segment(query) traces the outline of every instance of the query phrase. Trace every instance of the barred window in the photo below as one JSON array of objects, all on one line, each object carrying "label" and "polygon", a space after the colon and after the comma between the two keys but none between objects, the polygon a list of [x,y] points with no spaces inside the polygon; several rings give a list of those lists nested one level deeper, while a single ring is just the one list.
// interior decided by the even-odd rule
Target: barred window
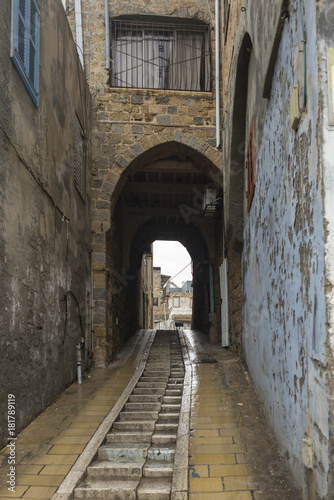
[{"label": "barred window", "polygon": [[85,138],[83,130],[79,120],[77,116],[75,118],[75,136],[74,159],[74,182],[80,193],[85,198],[86,186],[86,174],[85,151]]},{"label": "barred window", "polygon": [[40,26],[40,13],[39,6],[36,0],[12,0],[11,9],[11,42],[10,55],[14,65],[19,73],[24,84],[36,107],[38,107],[39,101],[39,48]]},{"label": "barred window", "polygon": [[196,91],[210,91],[210,39],[208,27],[204,25],[184,24],[156,23],[124,20],[111,20],[111,85],[117,87]]}]

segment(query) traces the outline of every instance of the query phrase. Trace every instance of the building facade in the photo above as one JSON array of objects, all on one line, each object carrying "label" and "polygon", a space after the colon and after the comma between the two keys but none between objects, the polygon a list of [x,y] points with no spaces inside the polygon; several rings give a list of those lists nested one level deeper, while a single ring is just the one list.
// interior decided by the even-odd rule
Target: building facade
[{"label": "building facade", "polygon": [[85,362],[92,351],[91,325],[90,234],[90,152],[91,114],[90,95],[62,4],[48,0],[39,3],[29,0],[25,2],[1,2],[0,11],[1,36],[0,105],[0,190],[1,318],[0,322],[1,354],[1,371],[0,398],[3,403],[0,424],[0,442],[5,445],[7,436],[7,420],[5,404],[8,394],[14,394],[16,402],[16,434],[50,404],[76,377],[77,345],[85,343]]}]

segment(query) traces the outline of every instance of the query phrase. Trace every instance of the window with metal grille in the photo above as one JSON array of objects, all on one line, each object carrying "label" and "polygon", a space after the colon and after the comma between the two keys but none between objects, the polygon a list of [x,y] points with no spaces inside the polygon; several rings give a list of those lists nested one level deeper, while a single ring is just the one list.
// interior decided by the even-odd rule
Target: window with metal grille
[{"label": "window with metal grille", "polygon": [[208,27],[204,25],[159,23],[122,20],[111,20],[111,86],[118,87],[194,91],[210,91],[210,39]]},{"label": "window with metal grille", "polygon": [[251,122],[248,144],[247,149],[246,166],[247,174],[247,197],[248,211],[250,210],[251,204],[253,199],[255,187],[255,169],[254,146],[254,116]]},{"label": "window with metal grille", "polygon": [[24,84],[36,107],[38,107],[39,101],[39,48],[40,26],[40,13],[39,6],[36,0],[12,0],[11,9],[11,49],[10,54],[14,65],[19,73]]},{"label": "window with metal grille", "polygon": [[86,175],[85,152],[85,140],[84,133],[78,118],[76,115],[75,120],[75,137],[74,160],[74,182],[80,193],[85,198],[86,184]]}]

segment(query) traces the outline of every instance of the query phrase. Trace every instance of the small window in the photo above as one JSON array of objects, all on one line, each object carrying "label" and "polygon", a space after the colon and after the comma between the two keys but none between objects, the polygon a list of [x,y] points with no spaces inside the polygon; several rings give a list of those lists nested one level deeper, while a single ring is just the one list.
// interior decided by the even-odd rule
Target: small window
[{"label": "small window", "polygon": [[254,118],[253,116],[251,123],[247,149],[246,167],[247,173],[247,195],[248,211],[250,210],[251,204],[253,199],[255,187],[255,170],[254,147]]},{"label": "small window", "polygon": [[208,27],[204,25],[159,23],[122,20],[111,20],[112,43],[111,50],[111,86],[118,87],[139,88],[190,91],[210,91],[210,40]]},{"label": "small window", "polygon": [[180,307],[180,297],[173,297],[173,307]]},{"label": "small window", "polygon": [[159,298],[155,297],[153,299],[153,306],[158,306],[158,299]]},{"label": "small window", "polygon": [[86,186],[86,175],[85,152],[85,138],[84,133],[79,120],[76,115],[75,120],[75,137],[74,160],[74,182],[80,193],[85,198]]},{"label": "small window", "polygon": [[39,48],[40,26],[40,12],[38,4],[36,0],[12,0],[11,23],[11,50],[10,54],[13,62],[24,84],[36,107],[39,105]]}]

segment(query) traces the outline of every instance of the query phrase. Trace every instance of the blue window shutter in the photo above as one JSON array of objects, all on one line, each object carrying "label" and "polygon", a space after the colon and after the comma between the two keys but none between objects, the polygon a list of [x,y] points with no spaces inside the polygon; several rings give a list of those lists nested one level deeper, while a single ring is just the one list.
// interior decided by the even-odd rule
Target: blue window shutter
[{"label": "blue window shutter", "polygon": [[19,73],[24,84],[36,107],[38,107],[39,101],[39,45],[40,23],[40,12],[37,0],[12,0],[11,40],[11,57],[14,65]]}]

